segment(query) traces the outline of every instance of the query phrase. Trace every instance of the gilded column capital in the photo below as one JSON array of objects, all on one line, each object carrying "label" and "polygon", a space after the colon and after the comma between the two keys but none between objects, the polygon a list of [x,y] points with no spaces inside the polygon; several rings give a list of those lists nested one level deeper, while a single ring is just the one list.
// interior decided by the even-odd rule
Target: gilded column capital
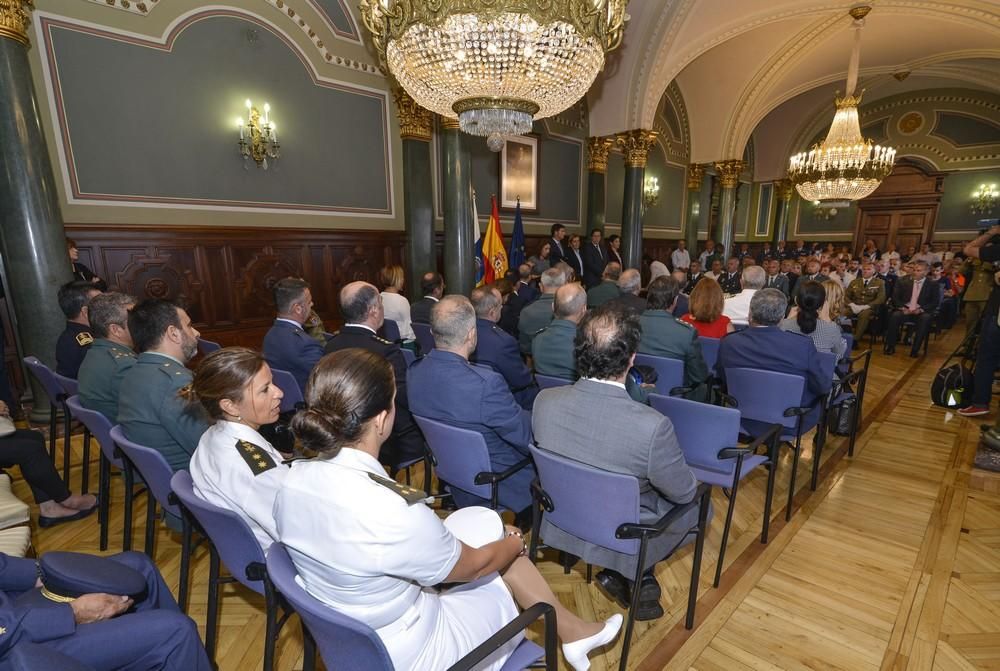
[{"label": "gilded column capital", "polygon": [[33,0],[0,0],[0,38],[8,38],[13,39],[26,45],[30,45],[27,34],[30,17],[30,13],[33,8]]},{"label": "gilded column capital", "polygon": [[745,162],[739,159],[716,162],[714,165],[721,184],[722,188],[728,189],[736,188],[739,183],[739,177],[745,166]]},{"label": "gilded column capital", "polygon": [[693,163],[688,165],[687,180],[687,190],[699,190],[702,188],[702,184],[707,164]]},{"label": "gilded column capital", "polygon": [[400,130],[400,138],[405,139],[413,139],[425,141],[430,141],[432,133],[433,113],[422,107],[402,88],[397,87],[392,91],[397,108]]},{"label": "gilded column capital", "polygon": [[781,199],[785,201],[790,201],[795,193],[794,184],[793,186],[792,181],[786,178],[774,182],[774,185],[778,192]]},{"label": "gilded column capital", "polygon": [[625,163],[627,167],[633,167],[646,168],[648,153],[654,144],[659,134],[657,130],[636,129],[615,135],[615,143],[625,151]]},{"label": "gilded column capital", "polygon": [[587,141],[587,168],[588,172],[593,172],[602,174],[606,174],[607,168],[609,151],[615,142],[613,138],[607,137],[590,137]]},{"label": "gilded column capital", "polygon": [[457,118],[453,118],[441,116],[440,121],[441,128],[445,130],[459,130],[460,126],[459,122]]}]

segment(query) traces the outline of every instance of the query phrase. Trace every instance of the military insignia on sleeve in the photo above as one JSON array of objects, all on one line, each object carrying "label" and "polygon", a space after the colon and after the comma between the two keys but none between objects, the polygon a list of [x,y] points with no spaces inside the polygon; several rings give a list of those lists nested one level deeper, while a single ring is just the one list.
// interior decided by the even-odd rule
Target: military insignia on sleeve
[{"label": "military insignia on sleeve", "polygon": [[85,347],[91,345],[94,341],[93,336],[88,332],[82,332],[76,335],[76,341],[80,347]]},{"label": "military insignia on sleeve", "polygon": [[378,342],[379,342],[386,345],[390,345],[395,344],[391,341],[383,338],[377,335],[373,335],[372,337]]},{"label": "military insignia on sleeve", "polygon": [[410,505],[421,502],[427,502],[428,498],[425,492],[410,486],[398,483],[394,480],[371,473],[369,473],[369,477],[378,484],[392,491],[401,497]]},{"label": "military insignia on sleeve", "polygon": [[248,441],[242,440],[236,440],[236,447],[240,454],[255,476],[277,467],[276,464],[270,455],[260,447]]}]

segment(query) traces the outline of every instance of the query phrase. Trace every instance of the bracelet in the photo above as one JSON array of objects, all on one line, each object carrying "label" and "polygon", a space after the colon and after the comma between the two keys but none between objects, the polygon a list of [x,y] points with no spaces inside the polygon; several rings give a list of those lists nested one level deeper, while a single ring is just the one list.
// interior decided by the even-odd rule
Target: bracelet
[{"label": "bracelet", "polygon": [[522,547],[521,551],[518,556],[523,556],[527,555],[528,550],[526,542],[524,539],[523,534],[519,531],[509,531],[505,534],[507,538],[515,536],[519,538],[521,542]]}]

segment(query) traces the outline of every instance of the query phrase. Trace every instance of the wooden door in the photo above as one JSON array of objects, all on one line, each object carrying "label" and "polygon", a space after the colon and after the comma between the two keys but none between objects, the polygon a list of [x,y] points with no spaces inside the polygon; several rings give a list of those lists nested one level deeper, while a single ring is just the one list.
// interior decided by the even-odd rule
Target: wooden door
[{"label": "wooden door", "polygon": [[872,195],[860,201],[855,238],[855,250],[860,251],[867,239],[873,239],[879,249],[885,249],[887,244],[894,244],[901,254],[913,245],[918,251],[923,243],[932,240],[935,220],[943,190],[944,175],[907,159],[902,159],[893,172]]}]

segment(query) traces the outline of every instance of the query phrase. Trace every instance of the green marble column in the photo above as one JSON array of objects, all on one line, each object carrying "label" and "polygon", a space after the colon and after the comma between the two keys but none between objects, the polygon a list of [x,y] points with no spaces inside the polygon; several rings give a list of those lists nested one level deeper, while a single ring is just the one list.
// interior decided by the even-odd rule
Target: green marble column
[{"label": "green marble column", "polygon": [[636,129],[616,136],[616,142],[625,151],[625,172],[623,206],[621,229],[621,254],[626,267],[637,269],[641,268],[643,229],[642,225],[644,176],[648,153],[656,140],[658,132],[641,129]]},{"label": "green marble column", "polygon": [[[588,176],[586,232],[588,239],[591,232],[596,229],[604,230],[606,219],[606,177],[608,154],[613,142],[611,138],[597,137],[588,138],[588,159],[587,164]],[[608,232],[604,231],[605,238]]]},{"label": "green marble column", "polygon": [[471,179],[471,158],[456,120],[442,118],[441,128],[443,152],[444,227],[445,231],[444,264],[447,293],[468,295],[474,287],[475,276],[473,207],[472,202],[473,195]]},{"label": "green marble column", "polygon": [[740,160],[729,160],[715,163],[715,167],[720,180],[721,192],[719,204],[718,226],[715,239],[718,244],[724,245],[725,255],[731,255],[733,251],[734,233],[734,219],[736,203],[736,194],[739,184],[739,176],[745,164]]},{"label": "green marble column", "polygon": [[784,179],[774,182],[776,193],[780,198],[778,205],[778,210],[774,236],[773,240],[775,244],[780,240],[788,241],[788,227],[790,212],[790,205],[794,192],[794,188],[789,180]]},{"label": "green marble column", "polygon": [[693,259],[697,257],[698,241],[698,231],[702,217],[701,208],[701,192],[705,171],[705,165],[694,163],[689,165],[687,178],[688,200],[687,216],[684,226],[684,236],[686,247]]},{"label": "green marble column", "polygon": [[406,274],[406,293],[412,301],[420,298],[420,279],[423,274],[437,269],[433,208],[433,189],[431,179],[431,166],[430,147],[433,119],[432,113],[421,107],[402,89],[396,89],[394,95],[397,107],[402,145],[404,203],[403,207],[406,236],[404,259]]},{"label": "green marble column", "polygon": [[[16,0],[8,6],[0,3],[0,152],[0,235],[8,283],[8,296],[17,319],[17,334],[24,354],[36,356],[51,367],[55,368],[55,343],[64,326],[65,319],[58,307],[56,296],[59,286],[72,279],[54,176],[39,116],[39,107],[29,68],[27,31],[28,15],[26,1]],[[41,419],[48,416],[48,400],[43,390],[29,374],[34,398],[33,418]]]}]

